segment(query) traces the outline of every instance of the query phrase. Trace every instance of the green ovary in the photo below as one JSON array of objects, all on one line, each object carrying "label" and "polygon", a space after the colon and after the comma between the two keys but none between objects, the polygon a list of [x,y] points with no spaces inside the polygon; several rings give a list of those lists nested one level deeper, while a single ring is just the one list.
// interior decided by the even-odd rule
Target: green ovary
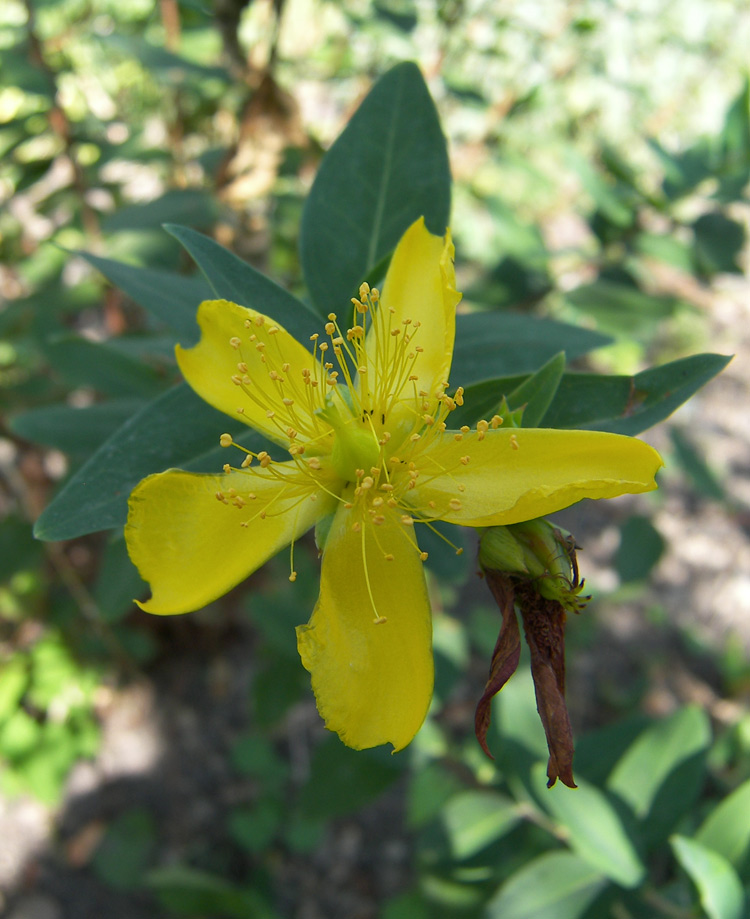
[{"label": "green ovary", "polygon": [[354,419],[347,424],[338,419],[334,421],[330,418],[335,434],[332,455],[332,463],[337,474],[345,481],[355,481],[357,477],[357,470],[362,470],[369,475],[371,468],[381,466],[380,447],[373,431],[367,426]]}]

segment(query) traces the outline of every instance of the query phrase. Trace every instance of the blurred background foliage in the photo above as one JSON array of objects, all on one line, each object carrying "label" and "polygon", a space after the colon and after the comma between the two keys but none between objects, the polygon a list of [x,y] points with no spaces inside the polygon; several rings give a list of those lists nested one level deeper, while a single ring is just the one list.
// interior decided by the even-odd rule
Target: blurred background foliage
[{"label": "blurred background foliage", "polygon": [[[0,765],[3,903],[11,916],[167,916],[584,919],[673,916],[742,919],[750,880],[750,759],[748,583],[747,373],[733,368],[748,354],[747,226],[750,167],[749,11],[744,1],[614,1],[218,0],[5,0],[0,6],[0,516]],[[152,620],[131,605],[143,588],[116,533],[41,545],[29,528],[58,488],[126,419],[176,380],[166,326],[140,305],[128,266],[138,265],[146,301],[168,271],[183,275],[164,297],[163,316],[189,316],[206,288],[164,223],[185,224],[208,234],[297,294],[306,295],[297,247],[304,201],[321,158],[376,78],[401,59],[418,61],[440,113],[454,176],[453,227],[466,306],[559,319],[614,338],[576,366],[625,375],[698,351],[738,351],[716,400],[689,405],[652,438],[669,460],[659,494],[560,515],[587,550],[580,558],[597,600],[569,629],[570,702],[577,738],[578,792],[543,788],[546,750],[529,680],[518,673],[497,701],[487,761],[472,738],[471,723],[497,633],[498,617],[474,576],[473,547],[449,574],[431,573],[437,668],[436,700],[430,718],[409,751],[352,753],[321,729],[296,652],[293,626],[306,619],[317,592],[314,547],[301,547],[294,590],[274,563],[224,600],[188,619]]]}]

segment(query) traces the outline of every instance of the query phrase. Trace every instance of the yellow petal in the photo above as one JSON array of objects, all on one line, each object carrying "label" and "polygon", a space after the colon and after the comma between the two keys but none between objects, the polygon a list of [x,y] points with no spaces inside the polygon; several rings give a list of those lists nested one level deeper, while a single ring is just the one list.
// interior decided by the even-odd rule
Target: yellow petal
[{"label": "yellow petal", "polygon": [[[197,319],[202,333],[199,343],[190,349],[176,348],[177,361],[186,381],[204,400],[219,410],[244,421],[277,443],[288,445],[289,439],[285,433],[287,427],[294,427],[304,440],[328,430],[326,423],[313,417],[309,406],[310,386],[303,386],[303,370],[314,370],[312,354],[275,321],[255,311],[224,300],[204,301],[200,306]],[[294,412],[282,401],[290,397],[294,402]],[[249,378],[249,382],[239,385],[232,378]],[[273,418],[268,418],[268,412],[275,413]]]},{"label": "yellow petal", "polygon": [[608,498],[627,493],[639,493],[656,489],[654,475],[662,464],[659,454],[646,443],[631,437],[601,432],[536,429],[489,430],[481,441],[477,432],[470,432],[457,442],[449,431],[429,446],[416,461],[420,473],[415,490],[407,492],[409,503],[425,515],[467,526],[506,525],[551,514],[584,498]]},{"label": "yellow petal", "polygon": [[[222,475],[205,475],[172,470],[146,478],[134,489],[129,502],[129,513],[125,534],[129,554],[141,575],[151,585],[152,598],[139,606],[148,612],[159,614],[183,613],[200,608],[230,590],[286,545],[310,528],[330,508],[325,492],[319,492],[316,500],[310,500],[316,491],[310,479],[300,479],[293,463],[272,466],[281,479],[265,474],[237,471]],[[216,499],[219,492],[225,500]]]},{"label": "yellow petal", "polygon": [[[433,664],[431,646],[431,614],[422,567],[412,527],[404,525],[397,514],[389,513],[381,526],[364,523],[359,533],[352,528],[358,511],[339,508],[326,541],[323,558],[320,597],[308,625],[297,628],[298,648],[304,665],[310,672],[319,711],[329,729],[337,732],[345,744],[358,750],[390,742],[397,751],[411,742],[426,716],[433,690]],[[384,557],[393,554],[392,562]]]},{"label": "yellow petal", "polygon": [[[409,319],[420,326],[412,341],[413,346],[421,346],[413,371],[418,377],[417,387],[433,396],[436,389],[448,380],[454,345],[456,307],[462,296],[455,290],[454,249],[449,232],[443,237],[433,235],[425,228],[424,219],[420,218],[405,233],[396,247],[386,275],[379,308],[383,316],[390,315],[393,329],[404,329],[403,321]],[[367,339],[368,363],[378,366],[375,336],[371,327]],[[413,382],[407,382],[402,390],[413,406]],[[390,367],[380,369],[389,372]]]}]

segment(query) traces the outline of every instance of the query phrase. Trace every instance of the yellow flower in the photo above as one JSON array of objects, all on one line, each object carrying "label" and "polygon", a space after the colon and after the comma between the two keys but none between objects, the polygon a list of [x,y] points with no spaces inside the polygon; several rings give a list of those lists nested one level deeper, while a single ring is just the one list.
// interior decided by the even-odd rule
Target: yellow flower
[{"label": "yellow flower", "polygon": [[[421,219],[409,228],[395,250],[381,294],[363,284],[348,321],[342,324],[333,313],[309,349],[267,316],[227,301],[206,301],[198,309],[202,340],[192,349],[177,348],[177,360],[186,380],[200,396],[216,408],[241,419],[287,451],[291,459],[275,462],[266,452],[247,453],[239,467],[224,466],[224,475],[195,474],[173,470],[144,479],[132,492],[126,536],[130,556],[153,591],[143,610],[168,615],[197,609],[225,593],[314,525],[322,554],[321,593],[308,625],[298,627],[298,648],[326,724],[349,746],[360,749],[390,742],[397,751],[410,742],[426,717],[432,694],[431,614],[416,529],[435,520],[476,527],[510,524],[552,513],[585,497],[597,498],[650,490],[661,459],[648,445],[631,438],[599,432],[532,429],[503,430],[498,417],[478,422],[474,430],[449,428],[450,413],[464,400],[461,387],[447,395],[457,303],[451,239],[430,235]],[[232,437],[223,434],[221,444],[231,446]]]}]

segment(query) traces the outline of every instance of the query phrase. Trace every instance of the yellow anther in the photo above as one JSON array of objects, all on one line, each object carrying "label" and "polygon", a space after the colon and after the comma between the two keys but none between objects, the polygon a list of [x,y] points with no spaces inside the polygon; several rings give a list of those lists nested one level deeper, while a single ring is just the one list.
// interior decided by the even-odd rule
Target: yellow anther
[{"label": "yellow anther", "polygon": [[333,322],[329,322],[325,324],[325,330],[328,335],[333,335],[336,330],[336,328]]},{"label": "yellow anther", "polygon": [[261,467],[266,468],[271,462],[271,458],[266,451],[262,451],[258,453],[258,459]]},{"label": "yellow anther", "polygon": [[362,479],[360,487],[364,490],[372,488],[374,481],[371,476],[367,476]]},{"label": "yellow anther", "polygon": [[466,455],[460,458],[460,463],[463,465],[468,465],[470,461],[470,455]]},{"label": "yellow anther", "polygon": [[359,297],[362,301],[366,300],[370,292],[370,288],[368,282],[364,282],[360,285],[359,292]]},{"label": "yellow anther", "polygon": [[251,328],[252,324],[250,320],[248,319],[247,318],[244,322],[245,329],[246,328]]},{"label": "yellow anther", "polygon": [[248,499],[253,501],[257,499],[257,495],[254,493],[248,493],[247,496]]},{"label": "yellow anther", "polygon": [[336,314],[332,312],[330,313],[329,313],[327,317],[331,322],[335,322],[337,318]]},{"label": "yellow anther", "polygon": [[384,499],[380,497],[377,497],[372,500],[372,506],[376,508],[382,506],[384,502]]},{"label": "yellow anther", "polygon": [[458,387],[453,397],[457,405],[462,406],[464,403],[464,387]]},{"label": "yellow anther", "polygon": [[352,525],[352,530],[355,532],[360,532],[361,530],[361,524],[357,521],[355,521]]},{"label": "yellow anther", "polygon": [[251,466],[253,459],[252,455],[248,454],[243,460],[241,464],[241,468],[247,468]]},{"label": "yellow anther", "polygon": [[297,579],[297,573],[296,571],[292,571],[289,576],[289,581],[294,583]]},{"label": "yellow anther", "polygon": [[320,352],[326,352],[328,349],[328,345],[326,342],[322,342],[319,347]]},{"label": "yellow anther", "polygon": [[286,432],[285,432],[290,439],[290,440],[294,440],[295,439],[297,435],[297,431],[295,429],[291,427],[287,427]]},{"label": "yellow anther", "polygon": [[288,362],[284,362],[282,365],[282,371],[284,372],[288,372],[290,368],[290,364]]},{"label": "yellow anther", "polygon": [[222,468],[223,468],[224,473],[228,473],[231,472],[231,466],[228,464],[224,464]]},{"label": "yellow anther", "polygon": [[286,397],[281,400],[285,406],[290,407],[294,404],[294,400]]},{"label": "yellow anther", "polygon": [[233,441],[232,436],[227,433],[223,433],[220,437],[220,446],[224,447],[228,447],[232,445]]},{"label": "yellow anther", "polygon": [[244,414],[245,412],[245,411],[244,407],[239,407],[235,410],[239,414]]},{"label": "yellow anther", "polygon": [[394,486],[388,483],[385,483],[380,485],[380,490],[387,492],[389,492],[394,490]]},{"label": "yellow anther", "polygon": [[420,433],[415,433],[410,436],[410,441],[414,442],[418,441],[421,437]]},{"label": "yellow anther", "polygon": [[261,314],[259,314],[254,317],[254,322],[256,326],[260,327],[264,325],[265,317]]},{"label": "yellow anther", "polygon": [[237,364],[237,368],[240,372],[244,374],[248,373],[248,368],[247,364],[243,361],[242,361]]},{"label": "yellow anther", "polygon": [[279,332],[279,328],[275,326],[271,326],[268,330],[268,334],[271,335],[277,334]]},{"label": "yellow anther", "polygon": [[465,484],[461,483],[458,483],[456,487],[461,493],[465,492],[466,488]]},{"label": "yellow anther", "polygon": [[463,434],[459,433],[455,433],[454,436],[454,441],[459,442],[463,440]]},{"label": "yellow anther", "polygon": [[242,378],[238,375],[234,375],[230,378],[234,384],[238,386],[242,384]]},{"label": "yellow anther", "polygon": [[406,515],[402,515],[400,519],[402,524],[406,526],[414,526],[414,519],[410,515]]},{"label": "yellow anther", "polygon": [[307,460],[308,467],[314,471],[318,471],[321,469],[321,465],[320,460],[316,457],[312,457]]},{"label": "yellow anther", "polygon": [[430,426],[434,425],[435,421],[434,417],[433,416],[428,414],[424,414],[423,419],[424,423],[428,426]]},{"label": "yellow anther", "polygon": [[513,435],[510,435],[510,444],[512,448],[512,449],[517,450],[519,449],[519,445],[515,434],[511,434]]},{"label": "yellow anther", "polygon": [[373,619],[373,624],[377,625],[381,625],[387,623],[387,617],[382,616],[378,615],[377,618]]},{"label": "yellow anther", "polygon": [[245,375],[242,379],[242,384],[246,386],[249,386],[252,382],[249,376]]},{"label": "yellow anther", "polygon": [[365,375],[367,371],[367,369],[365,366],[361,366],[357,368],[357,372],[361,375]]},{"label": "yellow anther", "polygon": [[461,426],[460,431],[464,434],[465,434],[469,433],[471,429],[468,425],[465,425]]},{"label": "yellow anther", "polygon": [[315,333],[310,336],[309,340],[312,341],[317,341],[319,338],[319,333]]},{"label": "yellow anther", "polygon": [[272,410],[268,410],[266,413],[266,417],[272,420],[275,416],[275,412]]},{"label": "yellow anther", "polygon": [[374,303],[378,301],[380,297],[380,293],[378,288],[372,288],[371,293],[371,299]]},{"label": "yellow anther", "polygon": [[233,349],[238,350],[241,345],[241,339],[235,336],[231,338],[229,343]]},{"label": "yellow anther", "polygon": [[378,526],[382,525],[385,521],[385,516],[376,514],[372,516],[372,520],[373,524]]},{"label": "yellow anther", "polygon": [[449,506],[451,510],[456,511],[460,511],[462,507],[461,501],[455,498],[454,498],[449,501]]},{"label": "yellow anther", "polygon": [[427,560],[428,558],[428,554],[425,550],[420,553],[420,558],[423,562]]},{"label": "yellow anther", "polygon": [[389,553],[384,555],[384,559],[387,561],[393,561],[394,559],[394,555]]},{"label": "yellow anther", "polygon": [[224,495],[222,491],[217,491],[215,494],[216,499],[224,503],[228,503],[227,500]]},{"label": "yellow anther", "polygon": [[396,337],[401,334],[401,330],[399,329],[393,329],[390,333],[392,337]]},{"label": "yellow anther", "polygon": [[494,414],[491,420],[491,426],[494,430],[503,423],[503,419],[500,415]]},{"label": "yellow anther", "polygon": [[398,501],[394,498],[392,497],[387,500],[387,504],[390,508],[394,508],[398,507]]}]

